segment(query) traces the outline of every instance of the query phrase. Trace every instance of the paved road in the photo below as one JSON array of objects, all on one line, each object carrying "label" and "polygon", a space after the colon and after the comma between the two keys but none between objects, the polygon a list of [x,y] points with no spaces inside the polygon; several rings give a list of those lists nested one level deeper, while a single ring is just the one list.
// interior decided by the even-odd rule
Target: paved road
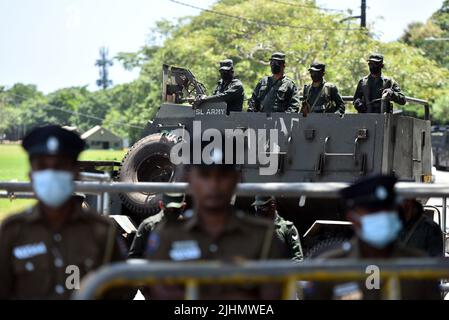
[{"label": "paved road", "polygon": [[[449,183],[449,171],[443,171],[437,170],[433,167],[432,173],[435,177],[435,182],[438,183]],[[439,207],[441,211],[442,202],[442,198],[430,198],[427,204],[429,205],[433,205]],[[449,211],[446,216],[446,220],[448,221],[449,215]],[[449,205],[449,200],[448,203]]]}]

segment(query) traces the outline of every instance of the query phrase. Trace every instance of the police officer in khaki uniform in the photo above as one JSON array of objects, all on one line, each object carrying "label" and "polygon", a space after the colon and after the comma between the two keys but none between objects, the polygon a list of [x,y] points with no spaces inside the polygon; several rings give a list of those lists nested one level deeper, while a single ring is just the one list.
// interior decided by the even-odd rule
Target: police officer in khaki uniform
[{"label": "police officer in khaki uniform", "polygon": [[[160,224],[149,237],[147,247],[147,257],[151,260],[166,260],[177,262],[216,260],[230,263],[245,260],[260,260],[282,258],[286,257],[282,244],[276,239],[273,223],[250,216],[233,208],[231,202],[237,184],[240,178],[240,173],[234,162],[226,164],[223,149],[213,147],[207,156],[209,160],[203,158],[199,164],[191,164],[187,166],[187,179],[193,200],[193,211],[192,218],[169,224]],[[200,288],[200,298],[215,299],[272,298],[277,297],[278,292],[272,288],[249,286],[242,287],[219,285],[212,285]],[[174,287],[154,286],[153,298],[165,299],[182,298],[182,290],[177,291]]]},{"label": "police officer in khaki uniform", "polygon": [[276,234],[279,239],[285,246],[289,257],[294,262],[300,262],[304,259],[298,231],[292,222],[285,219],[278,214],[275,197],[270,196],[256,196],[255,200],[252,204],[255,210],[256,215],[274,223]]},{"label": "police officer in khaki uniform", "polygon": [[280,52],[276,52],[272,54],[270,61],[272,76],[267,76],[260,80],[253,92],[252,96],[248,103],[248,112],[277,112],[298,113],[300,106],[300,101],[297,87],[293,80],[284,75],[285,67],[285,54]]},{"label": "police officer in khaki uniform", "polygon": [[[317,259],[342,259],[346,258],[359,259],[386,259],[427,257],[424,252],[403,246],[398,239],[402,226],[397,210],[398,206],[396,195],[394,189],[396,178],[392,176],[383,176],[379,175],[362,179],[351,186],[342,190],[341,195],[345,209],[347,219],[352,222],[356,236],[349,242],[344,243],[341,248],[321,254]],[[360,299],[377,300],[383,298],[381,290],[385,284],[381,279],[379,288],[366,288],[365,279],[361,281],[333,282],[317,282],[306,286],[304,293],[307,299],[334,299],[338,300],[353,299]],[[400,280],[400,299],[440,299],[437,281],[411,280]]]},{"label": "police officer in khaki uniform", "polygon": [[76,134],[57,126],[46,126],[35,129],[24,138],[22,145],[28,153],[31,168],[30,179],[38,201],[34,207],[5,219],[0,226],[0,299],[68,299],[80,280],[86,273],[110,262],[123,259],[126,252],[124,246],[120,244],[117,231],[110,221],[99,215],[82,209],[78,200],[73,196],[74,182],[78,177],[77,157],[84,147],[84,141]]}]

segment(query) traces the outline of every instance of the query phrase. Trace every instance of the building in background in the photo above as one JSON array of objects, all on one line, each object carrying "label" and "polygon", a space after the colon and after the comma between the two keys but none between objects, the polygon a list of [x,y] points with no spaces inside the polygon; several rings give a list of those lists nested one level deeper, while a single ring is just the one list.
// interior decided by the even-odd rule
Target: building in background
[{"label": "building in background", "polygon": [[104,128],[98,125],[89,130],[82,134],[81,137],[86,143],[86,147],[90,149],[123,149],[123,139],[110,131],[110,130]]}]

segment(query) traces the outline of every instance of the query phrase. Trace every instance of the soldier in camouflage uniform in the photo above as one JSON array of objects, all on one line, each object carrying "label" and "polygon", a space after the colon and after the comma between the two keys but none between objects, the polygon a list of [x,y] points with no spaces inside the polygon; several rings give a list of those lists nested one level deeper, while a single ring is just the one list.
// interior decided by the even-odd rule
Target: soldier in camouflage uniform
[{"label": "soldier in camouflage uniform", "polygon": [[272,54],[270,61],[272,76],[265,76],[257,85],[248,104],[248,112],[281,112],[296,113],[299,111],[300,103],[297,87],[293,81],[284,75],[285,63],[285,54],[278,52]]},{"label": "soldier in camouflage uniform", "polygon": [[382,68],[384,67],[383,60],[383,56],[379,54],[373,54],[368,58],[368,63],[370,71],[370,74],[359,81],[354,97],[354,106],[359,113],[381,113],[381,100],[383,97],[388,100],[388,105],[384,112],[392,112],[393,109],[390,100],[402,105],[406,103],[405,97],[402,92],[397,82],[390,78],[382,75]]},{"label": "soldier in camouflage uniform", "polygon": [[404,227],[399,236],[400,241],[406,246],[409,247],[419,249],[425,252],[430,256],[437,257],[443,257],[443,236],[440,227],[429,217],[424,214],[424,209],[420,202],[419,202],[414,199],[407,199],[403,201],[401,208],[401,217],[404,223]]},{"label": "soldier in camouflage uniform", "polygon": [[220,62],[220,66],[219,70],[221,78],[218,82],[216,87],[211,96],[204,96],[200,99],[199,103],[207,102],[211,102],[222,101],[227,103],[227,112],[233,111],[236,112],[241,112],[242,110],[244,98],[244,90],[242,82],[238,79],[234,77],[234,71],[233,62],[231,59],[227,59]]},{"label": "soldier in camouflage uniform", "polygon": [[304,86],[302,107],[301,112],[305,115],[312,112],[315,113],[333,113],[343,115],[345,111],[345,104],[335,85],[324,80],[325,68],[325,64],[317,62],[315,62],[310,65],[309,71],[312,79],[312,83]]},{"label": "soldier in camouflage uniform", "polygon": [[286,251],[291,259],[295,262],[299,262],[303,260],[303,254],[299,234],[293,223],[283,218],[278,214],[276,206],[276,201],[274,197],[256,196],[252,205],[255,209],[256,215],[274,221],[276,235],[286,247]]},{"label": "soldier in camouflage uniform", "polygon": [[146,218],[140,225],[137,231],[129,251],[129,258],[143,258],[146,244],[151,232],[155,229],[157,225],[164,221],[171,222],[183,218],[182,214],[185,208],[186,204],[184,200],[184,194],[163,194],[162,200],[159,204],[161,211],[155,215]]}]

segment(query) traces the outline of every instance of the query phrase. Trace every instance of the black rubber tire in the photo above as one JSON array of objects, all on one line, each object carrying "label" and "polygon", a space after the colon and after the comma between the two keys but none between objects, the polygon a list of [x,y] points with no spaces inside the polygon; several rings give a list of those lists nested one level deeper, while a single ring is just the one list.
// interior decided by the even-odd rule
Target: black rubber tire
[{"label": "black rubber tire", "polygon": [[349,239],[338,237],[334,238],[328,238],[321,240],[317,241],[316,244],[311,247],[306,253],[306,258],[308,259],[312,259],[317,257],[323,253],[327,251],[339,248],[345,242]]},{"label": "black rubber tire", "polygon": [[[134,144],[123,159],[119,172],[119,182],[172,182],[177,181],[178,173],[179,169],[170,162],[170,151],[173,145],[177,144],[177,137],[173,135],[157,133],[143,138]],[[153,215],[159,212],[159,202],[162,196],[161,194],[133,192],[121,193],[119,195],[123,205],[130,211],[130,215],[135,221],[140,221],[151,215]]]}]

